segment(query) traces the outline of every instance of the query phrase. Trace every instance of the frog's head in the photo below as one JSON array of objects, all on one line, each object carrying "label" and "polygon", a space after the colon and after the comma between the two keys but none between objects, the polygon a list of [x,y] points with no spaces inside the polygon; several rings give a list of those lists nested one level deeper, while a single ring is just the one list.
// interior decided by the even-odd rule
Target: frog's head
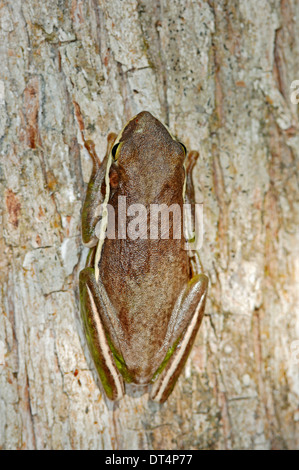
[{"label": "frog's head", "polygon": [[134,182],[134,191],[143,192],[145,196],[152,197],[158,194],[166,184],[174,189],[183,187],[185,174],[183,166],[186,154],[186,150],[184,146],[173,137],[167,128],[149,112],[143,111],[130,120],[119,135],[112,149],[113,166],[117,168],[120,179],[124,182]]}]

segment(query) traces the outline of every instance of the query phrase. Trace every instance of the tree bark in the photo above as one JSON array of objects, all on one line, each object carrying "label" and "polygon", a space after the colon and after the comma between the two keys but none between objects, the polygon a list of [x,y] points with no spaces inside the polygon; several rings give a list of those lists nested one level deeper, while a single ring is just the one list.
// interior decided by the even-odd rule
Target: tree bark
[{"label": "tree bark", "polygon": [[[291,103],[291,83],[299,78],[299,2],[295,0],[198,1],[92,0],[3,0],[0,7],[1,33],[0,108],[2,231],[1,243],[0,390],[0,449],[299,449],[299,197],[298,184],[299,158],[298,105]],[[204,204],[204,241],[200,256],[211,282],[204,321],[182,376],[166,404],[159,406],[132,389],[117,405],[105,400],[98,386],[97,375],[86,344],[78,306],[78,275],[88,254],[81,244],[80,215],[86,186],[91,170],[91,161],[83,147],[73,102],[78,102],[84,119],[85,138],[94,140],[98,154],[104,157],[107,133],[120,130],[129,118],[146,108],[164,122],[187,147],[201,152],[194,174],[197,196]]]}]

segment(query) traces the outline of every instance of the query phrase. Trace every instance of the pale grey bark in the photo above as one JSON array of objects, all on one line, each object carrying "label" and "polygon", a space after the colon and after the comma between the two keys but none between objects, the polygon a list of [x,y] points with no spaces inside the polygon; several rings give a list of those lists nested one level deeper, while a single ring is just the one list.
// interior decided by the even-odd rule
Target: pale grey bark
[{"label": "pale grey bark", "polygon": [[[2,230],[1,244],[0,389],[0,447],[6,449],[142,449],[278,449],[299,447],[299,277],[298,105],[290,103],[290,84],[299,77],[299,0],[193,1],[97,0],[5,0],[0,6],[1,34],[0,107]],[[83,267],[87,252],[81,245],[80,216],[85,185],[91,170],[91,160],[84,150],[74,112],[74,99],[80,105],[86,130],[85,137],[94,140],[99,155],[104,156],[107,133],[120,130],[128,119],[145,108],[165,122],[187,147],[201,151],[194,177],[199,197],[204,203],[205,236],[201,256],[211,282],[205,319],[186,367],[169,401],[162,407],[150,402],[147,396],[129,395],[118,404],[105,403],[97,384],[95,371],[86,345],[78,307],[78,271]]]}]

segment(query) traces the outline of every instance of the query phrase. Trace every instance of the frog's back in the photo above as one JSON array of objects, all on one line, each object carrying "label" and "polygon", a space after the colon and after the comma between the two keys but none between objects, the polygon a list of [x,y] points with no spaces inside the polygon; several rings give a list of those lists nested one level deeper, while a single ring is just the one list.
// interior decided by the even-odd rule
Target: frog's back
[{"label": "frog's back", "polygon": [[137,383],[147,383],[150,379],[164,358],[169,346],[166,336],[170,318],[179,295],[189,279],[187,252],[176,247],[178,240],[139,240],[141,242],[124,240],[107,240],[103,248],[103,254],[100,264],[100,277],[111,300],[122,331],[120,345],[121,352],[130,373]]},{"label": "frog's back", "polygon": [[[185,177],[183,149],[162,124],[148,113],[143,112],[133,119],[124,130],[119,141],[121,148],[116,162],[111,165],[110,178],[114,183],[110,188],[109,204],[113,207],[115,214],[115,229],[116,239],[105,239],[99,264],[100,278],[111,300],[121,331],[119,343],[120,351],[135,382],[144,383],[149,381],[163,359],[169,347],[169,340],[166,336],[170,318],[178,298],[189,278],[188,255],[184,248],[183,229],[183,192]],[[126,217],[126,238],[122,239],[118,234],[119,216],[119,205],[124,203],[124,196],[127,210],[133,204],[140,204],[144,210],[144,217],[138,221],[146,227],[145,232],[137,228],[144,238],[131,239],[129,235],[132,226],[133,217]],[[157,223],[152,218],[151,206],[163,204],[168,208],[175,204],[177,212],[170,216],[170,239],[161,239],[161,231],[158,229],[158,238],[153,240],[152,223]],[[174,220],[179,224],[180,237],[172,240]]]}]

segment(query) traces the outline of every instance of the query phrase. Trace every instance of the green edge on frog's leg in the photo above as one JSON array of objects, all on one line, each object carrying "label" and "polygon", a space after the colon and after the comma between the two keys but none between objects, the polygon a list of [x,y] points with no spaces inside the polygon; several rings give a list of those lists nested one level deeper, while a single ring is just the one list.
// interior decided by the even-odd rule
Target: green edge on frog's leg
[{"label": "green edge on frog's leg", "polygon": [[98,373],[107,396],[111,400],[118,400],[124,396],[124,387],[123,378],[117,366],[107,338],[105,328],[101,318],[101,303],[98,297],[100,296],[94,274],[94,268],[88,267],[80,271],[80,279],[79,283],[80,293],[80,301],[81,313],[84,324],[89,347]]},{"label": "green edge on frog's leg", "polygon": [[190,280],[186,289],[188,293],[183,299],[181,309],[181,316],[190,317],[189,322],[185,329],[174,342],[173,346],[169,349],[161,366],[156,373],[155,377],[159,374],[158,378],[152,386],[151,397],[154,401],[161,403],[165,402],[171,393],[182,370],[185,364],[194,342],[203,318],[208,285],[208,278],[203,274],[198,274]]}]

